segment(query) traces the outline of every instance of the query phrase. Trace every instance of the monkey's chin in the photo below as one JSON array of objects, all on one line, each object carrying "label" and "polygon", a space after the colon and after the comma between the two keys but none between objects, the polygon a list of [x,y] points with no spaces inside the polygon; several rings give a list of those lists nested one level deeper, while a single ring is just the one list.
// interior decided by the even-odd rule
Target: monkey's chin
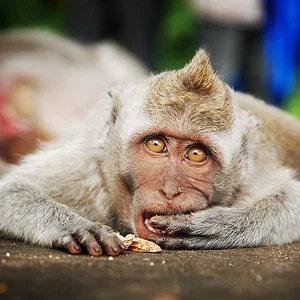
[{"label": "monkey's chin", "polygon": [[147,239],[151,235],[158,235],[162,234],[162,231],[151,226],[150,223],[150,218],[154,215],[151,215],[151,216],[145,213],[141,214],[139,214],[136,218],[135,222],[137,235],[142,238]]}]

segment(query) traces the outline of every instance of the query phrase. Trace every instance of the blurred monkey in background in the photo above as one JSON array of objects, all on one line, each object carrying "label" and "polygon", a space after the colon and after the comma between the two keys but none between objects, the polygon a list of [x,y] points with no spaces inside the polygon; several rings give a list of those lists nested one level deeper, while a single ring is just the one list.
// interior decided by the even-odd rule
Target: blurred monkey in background
[{"label": "blurred monkey in background", "polygon": [[107,41],[88,46],[84,46],[49,32],[36,30],[18,30],[1,33],[0,38],[0,170],[0,175],[5,172],[8,166],[4,163],[16,163],[22,155],[31,152],[39,146],[41,141],[47,141],[59,136],[68,128],[72,122],[81,118],[86,110],[93,105],[107,88],[120,83],[142,78],[148,75],[148,70],[135,58],[123,49],[114,43]]}]

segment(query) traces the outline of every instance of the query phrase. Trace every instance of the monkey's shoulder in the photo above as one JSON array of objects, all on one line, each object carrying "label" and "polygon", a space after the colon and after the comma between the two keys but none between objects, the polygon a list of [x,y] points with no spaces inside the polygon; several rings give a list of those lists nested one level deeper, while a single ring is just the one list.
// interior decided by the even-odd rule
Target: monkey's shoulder
[{"label": "monkey's shoulder", "polygon": [[281,159],[283,164],[287,165],[287,166],[300,171],[300,157],[299,153],[300,145],[300,122],[298,119],[276,107],[267,104],[263,101],[255,98],[249,95],[237,92],[236,95],[239,105],[250,113],[258,118],[261,124],[258,131],[259,137],[260,148],[265,151],[267,156],[272,154],[270,153],[275,153],[277,158]]}]

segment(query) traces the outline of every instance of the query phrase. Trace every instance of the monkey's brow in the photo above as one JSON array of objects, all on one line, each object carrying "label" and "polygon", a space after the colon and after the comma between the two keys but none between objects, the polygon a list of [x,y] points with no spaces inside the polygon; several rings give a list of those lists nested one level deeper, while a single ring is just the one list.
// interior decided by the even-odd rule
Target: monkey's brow
[{"label": "monkey's brow", "polygon": [[207,147],[211,148],[211,143],[208,137],[207,138],[204,134],[202,135],[196,135],[185,132],[177,132],[169,130],[164,129],[158,130],[157,127],[154,131],[149,130],[139,134],[135,134],[133,138],[133,140],[135,136],[137,140],[141,140],[144,141],[152,137],[158,137],[160,136],[167,139],[172,138],[178,140],[187,141],[191,143],[192,144],[199,144],[204,145]]}]

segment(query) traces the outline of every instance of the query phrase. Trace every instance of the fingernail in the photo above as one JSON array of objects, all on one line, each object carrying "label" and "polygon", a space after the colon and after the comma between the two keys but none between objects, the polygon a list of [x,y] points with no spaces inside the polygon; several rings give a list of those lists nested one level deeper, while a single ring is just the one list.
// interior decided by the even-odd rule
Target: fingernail
[{"label": "fingernail", "polygon": [[96,245],[95,246],[94,244],[93,249],[97,252],[101,251],[101,250],[100,246]]},{"label": "fingernail", "polygon": [[79,245],[75,244],[74,247],[75,250],[80,250],[81,249]]},{"label": "fingernail", "polygon": [[117,246],[112,246],[111,248],[115,254],[116,253],[120,250],[119,249]]},{"label": "fingernail", "polygon": [[158,225],[159,223],[157,219],[153,218],[151,219],[150,220],[150,224],[153,225]]},{"label": "fingernail", "polygon": [[123,244],[121,244],[120,247],[122,250],[126,250],[126,246]]}]

